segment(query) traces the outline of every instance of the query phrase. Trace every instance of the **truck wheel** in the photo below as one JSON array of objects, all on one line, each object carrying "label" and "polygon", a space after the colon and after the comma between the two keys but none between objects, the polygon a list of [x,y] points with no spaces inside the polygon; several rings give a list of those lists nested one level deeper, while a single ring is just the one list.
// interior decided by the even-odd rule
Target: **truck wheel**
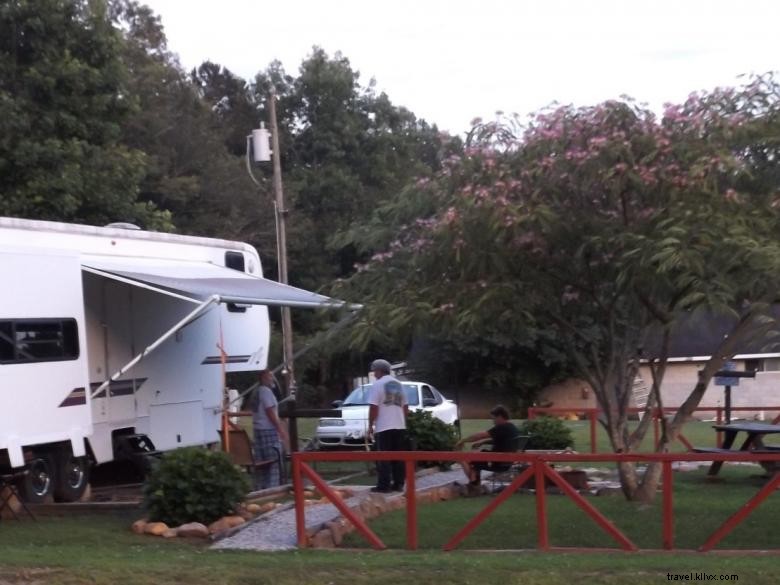
[{"label": "truck wheel", "polygon": [[58,457],[56,479],[54,489],[54,500],[58,502],[71,502],[78,501],[84,493],[89,482],[90,465],[87,457],[75,457],[68,452]]},{"label": "truck wheel", "polygon": [[49,454],[36,454],[27,466],[27,472],[19,484],[19,490],[22,497],[26,502],[33,503],[44,503],[54,490],[55,477],[53,461]]}]

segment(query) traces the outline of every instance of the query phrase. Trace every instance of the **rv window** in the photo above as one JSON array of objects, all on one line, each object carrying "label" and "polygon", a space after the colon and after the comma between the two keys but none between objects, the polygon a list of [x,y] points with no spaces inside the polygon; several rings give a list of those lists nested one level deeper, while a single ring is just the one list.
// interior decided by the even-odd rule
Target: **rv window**
[{"label": "rv window", "polygon": [[245,261],[243,253],[239,252],[229,251],[225,253],[225,267],[236,270],[241,272],[245,272]]},{"label": "rv window", "polygon": [[[243,253],[232,251],[225,252],[225,267],[236,270],[241,272],[245,272],[245,261]],[[228,311],[241,313],[246,312],[247,307],[242,305],[238,305],[230,302],[227,306]]]},{"label": "rv window", "polygon": [[0,361],[4,363],[15,363],[68,360],[77,359],[79,355],[78,334],[76,321],[72,319],[23,319],[19,320],[0,321]]}]

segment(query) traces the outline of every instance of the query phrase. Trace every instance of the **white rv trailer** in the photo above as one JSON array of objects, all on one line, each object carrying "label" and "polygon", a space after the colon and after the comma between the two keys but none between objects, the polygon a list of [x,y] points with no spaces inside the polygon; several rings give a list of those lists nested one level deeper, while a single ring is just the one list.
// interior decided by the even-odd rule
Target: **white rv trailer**
[{"label": "white rv trailer", "polygon": [[264,279],[259,257],[254,247],[238,242],[142,231],[126,224],[98,227],[0,217],[0,468],[26,469],[21,487],[26,499],[40,502],[52,494],[56,500],[71,501],[81,496],[87,484],[90,463],[105,463],[127,448],[163,450],[218,442],[223,402],[222,362],[230,372],[267,368],[269,329],[267,305],[318,308],[344,305],[327,297]]}]

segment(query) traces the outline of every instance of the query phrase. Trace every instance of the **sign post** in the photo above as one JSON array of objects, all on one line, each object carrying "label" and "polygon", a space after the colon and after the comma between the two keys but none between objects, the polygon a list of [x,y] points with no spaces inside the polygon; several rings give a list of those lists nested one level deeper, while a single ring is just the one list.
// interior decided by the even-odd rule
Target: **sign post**
[{"label": "sign post", "polygon": [[736,363],[732,361],[727,361],[724,365],[724,369],[715,373],[714,384],[720,386],[724,386],[725,410],[725,423],[728,424],[731,422],[731,390],[732,386],[739,386],[739,378],[755,378],[756,371],[736,371]]}]

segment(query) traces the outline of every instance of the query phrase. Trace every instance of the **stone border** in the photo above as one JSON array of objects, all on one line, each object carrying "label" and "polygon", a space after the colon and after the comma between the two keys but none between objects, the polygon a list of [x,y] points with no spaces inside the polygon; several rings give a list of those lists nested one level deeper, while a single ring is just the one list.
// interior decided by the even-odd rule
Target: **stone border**
[{"label": "stone border", "polygon": [[[307,527],[307,546],[311,548],[334,548],[341,545],[344,535],[354,532],[355,526],[341,515],[334,519],[315,526]],[[370,520],[389,512],[406,508],[406,496],[402,494],[387,495],[372,493],[359,502],[349,507],[350,511],[362,520]],[[454,482],[429,488],[424,488],[416,492],[416,501],[418,505],[450,500],[461,496],[461,486]]]}]

